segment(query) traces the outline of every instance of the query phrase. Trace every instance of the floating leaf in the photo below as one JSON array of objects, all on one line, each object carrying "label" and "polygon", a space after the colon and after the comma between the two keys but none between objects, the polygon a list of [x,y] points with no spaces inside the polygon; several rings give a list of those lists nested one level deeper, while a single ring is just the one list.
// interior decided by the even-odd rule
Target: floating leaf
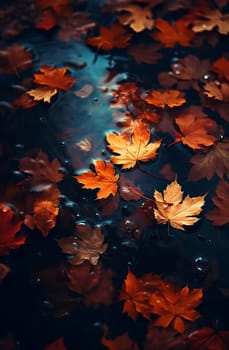
[{"label": "floating leaf", "polygon": [[227,83],[220,83],[216,81],[215,82],[211,81],[213,82],[206,83],[204,87],[205,91],[204,92],[209,98],[213,98],[220,101],[229,102],[229,84]]},{"label": "floating leaf", "polygon": [[208,327],[204,327],[202,328],[197,330],[188,335],[188,342],[190,350],[226,350],[228,349],[229,339],[229,331],[221,331],[223,330],[218,331],[214,329]]},{"label": "floating leaf", "polygon": [[41,87],[34,89],[30,90],[26,93],[30,96],[33,97],[34,100],[37,101],[44,100],[42,101],[46,102],[50,103],[51,98],[55,95],[56,95],[58,91],[56,88],[52,88],[44,86],[45,87]]},{"label": "floating leaf", "polygon": [[172,90],[164,91],[166,92],[161,92],[156,90],[152,90],[145,99],[146,102],[153,105],[157,107],[164,108],[167,106],[171,108],[183,105],[186,101],[186,99],[185,99],[180,91],[171,89]]},{"label": "floating leaf", "polygon": [[211,9],[201,14],[202,19],[195,21],[194,25],[191,29],[195,32],[196,32],[210,31],[217,27],[218,32],[225,35],[229,33],[229,15],[227,14],[223,14],[217,9],[211,10]]},{"label": "floating leaf", "polygon": [[56,68],[53,66],[42,66],[39,73],[35,73],[34,76],[34,81],[36,84],[43,85],[50,87],[55,89],[58,88],[62,90],[67,91],[71,88],[75,80],[67,73],[67,69],[66,67],[60,68]]},{"label": "floating leaf", "polygon": [[31,67],[33,58],[33,53],[27,49],[17,44],[13,44],[13,45],[0,50],[0,59],[1,67],[0,69],[1,73],[10,74],[15,74],[17,75],[22,72],[29,69]]},{"label": "floating leaf", "polygon": [[149,7],[141,7],[137,5],[134,5],[130,4],[130,5],[119,7],[118,8],[119,11],[124,11],[124,13],[119,15],[117,18],[122,25],[129,25],[131,29],[133,29],[136,33],[141,32],[146,29],[150,30],[153,28],[154,22],[152,15],[151,8]]},{"label": "floating leaf", "polygon": [[212,220],[212,224],[216,226],[220,226],[229,223],[228,207],[229,205],[229,183],[225,181],[221,180],[217,186],[216,191],[216,196],[213,197],[212,200],[216,207],[217,208],[213,209],[206,214],[206,217],[211,220]]},{"label": "floating leaf", "polygon": [[200,219],[196,216],[202,211],[202,207],[205,203],[204,196],[193,197],[187,196],[183,199],[183,192],[180,186],[175,179],[173,182],[169,184],[163,192],[163,194],[155,190],[154,195],[156,207],[154,210],[154,214],[156,219],[158,223],[164,224],[169,223],[173,227],[177,229],[184,230],[183,225],[187,225],[191,226]]}]

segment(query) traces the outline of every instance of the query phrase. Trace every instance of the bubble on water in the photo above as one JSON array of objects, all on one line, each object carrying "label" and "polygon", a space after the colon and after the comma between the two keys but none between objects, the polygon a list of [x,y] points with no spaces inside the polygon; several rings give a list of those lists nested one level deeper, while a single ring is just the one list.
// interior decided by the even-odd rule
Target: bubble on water
[{"label": "bubble on water", "polygon": [[15,147],[16,151],[23,151],[24,149],[24,145],[22,144],[16,144]]},{"label": "bubble on water", "polygon": [[207,272],[207,271],[209,268],[209,262],[207,258],[205,257],[200,256],[194,259],[194,265],[193,263],[194,269],[198,272],[203,273]]},{"label": "bubble on water", "polygon": [[211,76],[210,74],[204,74],[203,77],[204,80],[208,80]]}]

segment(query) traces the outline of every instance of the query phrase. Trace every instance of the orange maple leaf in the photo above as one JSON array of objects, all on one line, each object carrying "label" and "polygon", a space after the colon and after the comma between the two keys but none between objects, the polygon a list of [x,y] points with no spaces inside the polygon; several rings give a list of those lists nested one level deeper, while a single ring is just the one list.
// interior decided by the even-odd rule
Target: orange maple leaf
[{"label": "orange maple leaf", "polygon": [[36,84],[43,85],[56,89],[57,88],[62,90],[67,91],[71,88],[75,80],[67,73],[67,69],[66,67],[60,68],[56,68],[53,66],[42,66],[40,69],[40,73],[35,73],[34,76],[34,81]]},{"label": "orange maple leaf", "polygon": [[218,226],[224,225],[229,223],[229,217],[228,213],[229,203],[229,183],[225,181],[221,180],[217,186],[216,191],[216,196],[213,197],[212,200],[216,207],[207,213],[206,216],[208,219],[212,220],[213,225]]},{"label": "orange maple leaf", "polygon": [[226,139],[224,142],[219,142],[211,148],[205,153],[196,154],[191,158],[190,162],[194,165],[191,169],[188,177],[188,181],[197,181],[206,177],[209,181],[215,174],[222,179],[225,175],[229,173],[229,143]]},{"label": "orange maple leaf", "polygon": [[115,170],[113,167],[111,162],[105,162],[102,160],[95,160],[94,163],[95,172],[91,171],[86,171],[81,174],[73,177],[82,184],[83,184],[83,188],[90,189],[95,189],[99,188],[99,191],[97,193],[97,199],[107,198],[111,195],[115,195],[118,187],[117,182],[119,178],[118,174],[115,175]]},{"label": "orange maple leaf", "polygon": [[28,91],[27,94],[32,97],[33,97],[34,101],[38,101],[42,100],[45,102],[51,103],[50,102],[51,98],[59,91],[55,88],[51,88],[47,86],[43,86],[35,89],[33,89]]},{"label": "orange maple leaf", "polygon": [[221,57],[213,63],[212,68],[213,71],[218,73],[219,79],[221,79],[225,77],[228,81],[229,79],[229,59],[224,57]]},{"label": "orange maple leaf", "polygon": [[14,213],[12,209],[10,207],[3,203],[1,203],[0,206],[0,255],[5,255],[9,254],[11,249],[15,249],[19,247],[23,244],[25,243],[26,237],[27,236],[23,235],[16,237],[16,235],[20,230],[23,221],[14,220]]},{"label": "orange maple leaf", "polygon": [[220,101],[229,102],[229,84],[225,82],[220,83],[217,81],[211,81],[213,82],[206,83],[204,86],[205,91],[204,92],[208,97],[213,98]]},{"label": "orange maple leaf", "polygon": [[181,92],[177,90],[172,89],[164,92],[161,92],[156,90],[152,90],[145,99],[145,101],[149,104],[151,104],[157,107],[163,108],[164,110],[165,106],[167,106],[171,108],[183,105],[186,101],[186,100]]},{"label": "orange maple leaf", "polygon": [[204,205],[205,201],[204,202],[205,195],[196,197],[190,197],[188,194],[183,200],[183,192],[180,185],[175,180],[169,184],[163,192],[163,194],[155,190],[154,195],[155,200],[156,208],[154,208],[154,214],[156,219],[158,223],[164,224],[169,223],[173,227],[177,229],[184,230],[183,225],[187,225],[191,226],[199,220],[199,218],[195,216],[198,215],[202,210],[202,206]]},{"label": "orange maple leaf", "polygon": [[117,48],[123,48],[127,47],[132,36],[132,34],[127,33],[125,29],[117,23],[113,23],[109,28],[103,27],[105,26],[100,26],[100,36],[95,37],[91,37],[87,39],[87,43],[92,46],[103,50],[108,51],[116,47]]},{"label": "orange maple leaf", "polygon": [[182,135],[178,134],[176,136],[176,142],[180,141],[184,144],[188,146],[193,149],[202,149],[207,146],[207,147],[211,146],[215,143],[217,139],[215,135],[217,130],[217,125],[215,121],[209,118],[205,117],[197,117],[191,113],[179,116],[175,118],[176,125],[178,125]]},{"label": "orange maple leaf", "polygon": [[160,18],[157,18],[154,25],[158,30],[158,32],[154,32],[152,35],[153,39],[160,41],[165,47],[170,48],[168,47],[173,47],[177,44],[179,44],[183,46],[190,46],[190,42],[193,38],[195,35],[192,30],[188,28],[189,24],[190,23],[182,19],[180,19],[176,21],[171,24],[165,20]]},{"label": "orange maple leaf", "polygon": [[32,64],[33,57],[33,53],[25,48],[17,44],[13,44],[13,45],[4,48],[0,50],[0,71],[1,73],[10,74],[17,74],[30,68]]},{"label": "orange maple leaf", "polygon": [[225,35],[229,33],[229,14],[223,14],[217,9],[211,10],[213,9],[209,9],[209,10],[202,13],[200,17],[204,18],[199,20],[195,21],[194,25],[191,29],[195,32],[211,31],[216,27],[219,33],[223,34]]},{"label": "orange maple leaf", "polygon": [[122,169],[128,169],[134,167],[138,161],[146,162],[152,159],[157,155],[157,151],[160,147],[161,141],[150,143],[150,131],[140,122],[135,128],[132,135],[131,140],[129,135],[125,134],[121,134],[111,133],[106,136],[106,140],[108,143],[108,148],[119,155],[113,156],[111,159],[114,164],[122,164]]},{"label": "orange maple leaf", "polygon": [[128,316],[135,320],[137,319],[137,315],[140,314],[145,318],[149,319],[152,312],[152,307],[149,303],[150,295],[151,297],[152,292],[163,287],[164,283],[159,276],[151,274],[146,274],[141,278],[137,279],[133,273],[128,269],[128,273],[124,282],[124,284],[120,294],[120,300],[125,300],[123,308],[123,312],[127,312]]},{"label": "orange maple leaf", "polygon": [[188,286],[185,286],[183,289],[179,290],[172,285],[168,284],[166,289],[160,292],[153,293],[150,299],[150,302],[153,308],[153,313],[159,315],[159,317],[154,323],[155,326],[166,328],[172,323],[174,329],[180,333],[184,333],[185,327],[183,319],[190,321],[194,321],[201,316],[195,309],[201,303],[203,294],[201,289],[196,289],[190,290]]},{"label": "orange maple leaf", "polygon": [[120,14],[118,17],[119,22],[123,25],[129,25],[136,33],[141,32],[146,29],[150,30],[153,28],[154,22],[152,15],[152,11],[150,7],[141,7],[137,5],[131,4],[125,6],[121,6],[116,9],[125,13]]},{"label": "orange maple leaf", "polygon": [[59,338],[45,346],[44,350],[67,350],[66,346],[65,346],[63,337],[61,337]]},{"label": "orange maple leaf", "polygon": [[136,342],[135,342],[129,337],[128,333],[125,333],[113,339],[110,339],[106,337],[103,337],[101,340],[102,345],[103,345],[109,350],[139,350],[139,348]]}]

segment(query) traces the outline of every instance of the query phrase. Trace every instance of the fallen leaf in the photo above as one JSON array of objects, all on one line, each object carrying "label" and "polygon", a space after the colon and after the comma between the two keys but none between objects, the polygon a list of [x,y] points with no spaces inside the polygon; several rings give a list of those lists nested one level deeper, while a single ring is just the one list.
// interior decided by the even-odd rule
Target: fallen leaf
[{"label": "fallen leaf", "polygon": [[117,23],[113,23],[109,28],[103,27],[105,26],[100,26],[100,36],[95,37],[91,37],[87,39],[87,43],[92,46],[98,48],[96,49],[100,50],[108,51],[116,47],[117,48],[123,48],[127,47],[132,36],[132,34],[127,33],[125,29]]},{"label": "fallen leaf", "polygon": [[55,95],[57,94],[58,90],[55,88],[51,88],[47,86],[44,86],[34,89],[28,91],[27,94],[32,97],[36,101],[44,100],[42,101],[46,102],[50,103],[51,98]]},{"label": "fallen leaf", "polygon": [[187,341],[186,337],[182,334],[178,334],[177,332],[172,329],[168,328],[167,329],[161,328],[156,328],[153,323],[149,323],[147,333],[144,344],[144,350],[187,350]]},{"label": "fallen leaf", "polygon": [[189,22],[182,19],[180,19],[176,21],[171,24],[165,20],[161,18],[157,18],[154,25],[157,30],[158,28],[158,32],[154,32],[152,35],[153,39],[154,39],[161,42],[166,48],[174,47],[176,44],[180,44],[182,46],[191,46],[190,42],[194,37],[195,35],[189,27]]},{"label": "fallen leaf", "polygon": [[67,73],[67,69],[66,67],[60,68],[56,68],[53,66],[42,66],[39,73],[35,73],[34,76],[34,81],[36,84],[43,85],[47,86],[51,88],[56,89],[58,88],[62,90],[67,91],[71,88],[75,80]]},{"label": "fallen leaf", "polygon": [[121,7],[118,7],[117,10],[120,11],[125,12],[117,16],[119,22],[123,25],[125,26],[127,25],[137,33],[141,32],[146,29],[150,30],[153,28],[154,22],[152,15],[152,12],[150,7],[141,7],[137,5],[131,4],[130,5]]},{"label": "fallen leaf", "polygon": [[62,41],[67,42],[71,40],[76,40],[81,41],[88,32],[89,30],[93,29],[96,25],[96,23],[91,19],[90,18],[90,13],[76,11],[69,16],[64,18],[59,21],[60,30],[58,31],[57,38]]},{"label": "fallen leaf", "polygon": [[89,97],[93,91],[94,89],[94,87],[93,86],[89,84],[85,84],[83,87],[75,91],[74,93],[77,97],[84,98],[82,99]]},{"label": "fallen leaf", "polygon": [[212,200],[216,207],[216,208],[209,211],[206,215],[207,218],[211,220],[213,225],[216,226],[220,226],[229,223],[228,207],[229,205],[229,183],[221,179],[217,186],[216,191],[216,196],[213,197]]},{"label": "fallen leaf", "polygon": [[86,139],[83,139],[77,143],[76,144],[76,145],[81,151],[86,152],[90,152],[92,148],[92,145],[89,139],[85,138]]},{"label": "fallen leaf", "polygon": [[202,301],[202,295],[203,297],[202,289],[196,289],[190,290],[188,286],[186,286],[179,291],[174,285],[168,285],[166,289],[161,292],[153,293],[150,299],[150,302],[153,307],[153,313],[159,315],[158,319],[154,322],[154,326],[166,328],[171,324],[176,332],[183,333],[185,329],[185,325],[183,319],[190,321],[194,321],[198,319],[201,315],[194,309],[199,306]]},{"label": "fallen leaf", "polygon": [[171,108],[183,105],[186,101],[186,99],[185,99],[180,91],[171,89],[172,90],[164,91],[166,92],[161,92],[156,90],[152,90],[145,99],[145,101],[149,104],[151,104],[157,107],[163,108],[163,109],[167,106]]},{"label": "fallen leaf", "polygon": [[193,31],[199,33],[197,32],[209,31],[214,30],[212,29],[217,28],[218,32],[225,35],[229,33],[229,14],[223,14],[217,9],[211,10],[213,9],[210,9],[201,14],[202,19],[195,21],[194,25],[192,28]]},{"label": "fallen leaf", "polygon": [[12,105],[16,108],[20,109],[20,108],[24,109],[28,109],[32,108],[37,105],[37,101],[36,103],[33,98],[29,96],[30,95],[26,92],[19,97],[13,100]]},{"label": "fallen leaf", "polygon": [[188,335],[188,342],[190,350],[226,350],[228,349],[229,341],[229,331],[218,331],[214,329],[208,327],[204,327],[202,328],[197,330]]},{"label": "fallen leaf", "polygon": [[100,281],[101,275],[102,266],[99,262],[97,265],[91,265],[91,263],[87,260],[86,260],[79,265],[70,265],[67,270],[67,273],[68,281],[66,284],[67,288],[76,293],[84,295],[92,289],[97,286]]},{"label": "fallen leaf", "polygon": [[180,141],[184,144],[188,146],[193,149],[202,149],[205,147],[213,146],[217,139],[216,135],[217,127],[216,122],[212,119],[205,117],[198,117],[191,113],[178,116],[175,119],[176,124],[178,125],[181,133],[176,135],[176,142]]},{"label": "fallen leaf", "polygon": [[112,93],[113,97],[111,107],[120,108],[127,106],[139,100],[138,90],[139,90],[138,86],[135,83],[131,82],[123,82],[125,83],[120,83],[118,87],[114,89]]},{"label": "fallen leaf", "polygon": [[144,198],[144,195],[140,187],[141,186],[135,186],[131,180],[122,176],[121,176],[119,180],[119,189],[120,197],[125,200],[127,201],[134,200],[138,200]]},{"label": "fallen leaf", "polygon": [[133,57],[138,64],[142,63],[153,64],[157,63],[158,60],[162,58],[162,53],[161,55],[158,51],[162,48],[160,44],[147,45],[143,43],[138,43],[140,44],[133,45],[128,49],[128,53]]},{"label": "fallen leaf", "polygon": [[57,25],[57,21],[56,17],[53,12],[47,9],[48,10],[44,10],[42,14],[42,18],[37,22],[35,24],[35,28],[39,29],[50,30],[56,26]]},{"label": "fallen leaf", "polygon": [[90,261],[93,266],[97,264],[101,254],[103,254],[106,250],[108,245],[104,243],[104,236],[101,232],[100,225],[93,228],[88,225],[82,223],[76,225],[76,234],[73,236],[61,238],[56,241],[64,253],[73,255],[73,258],[68,261],[73,265],[77,265],[81,264],[86,260]]},{"label": "fallen leaf", "polygon": [[31,68],[32,63],[33,59],[33,53],[29,50],[17,44],[12,45],[4,48],[0,50],[0,67],[1,65],[0,71],[1,73],[10,74],[15,74],[17,75],[22,72]]},{"label": "fallen leaf", "polygon": [[122,164],[122,169],[128,169],[134,167],[138,161],[146,162],[152,159],[157,155],[157,151],[160,146],[161,141],[150,143],[150,131],[144,125],[140,124],[134,129],[131,140],[129,136],[120,134],[113,133],[107,134],[106,139],[108,143],[108,148],[112,151],[118,155],[112,157],[111,159],[114,164]]},{"label": "fallen leaf", "polygon": [[214,62],[211,68],[212,71],[217,72],[219,79],[227,78],[225,79],[229,80],[229,59],[225,57],[220,57],[219,59]]},{"label": "fallen leaf", "polygon": [[220,83],[216,81],[215,82],[211,81],[213,82],[206,83],[204,86],[205,91],[204,92],[209,98],[213,98],[220,101],[229,102],[229,84],[225,82]]},{"label": "fallen leaf", "polygon": [[66,346],[65,346],[63,337],[61,337],[57,339],[51,343],[45,346],[44,350],[67,350]]},{"label": "fallen leaf", "polygon": [[25,243],[26,237],[25,235],[18,235],[17,237],[17,234],[20,230],[23,223],[22,219],[21,221],[15,219],[15,216],[13,210],[7,205],[1,202],[0,207],[0,255],[8,255],[12,249],[16,249],[18,248]]},{"label": "fallen leaf", "polygon": [[164,179],[169,180],[174,180],[175,176],[176,176],[174,171],[170,163],[167,163],[161,168],[160,173],[164,178]]},{"label": "fallen leaf", "polygon": [[206,201],[204,199],[206,195],[195,197],[190,197],[188,194],[183,200],[183,192],[180,186],[175,179],[173,182],[169,184],[163,192],[163,195],[155,189],[154,196],[156,207],[154,210],[154,214],[156,219],[158,223],[163,224],[169,223],[173,227],[177,229],[184,230],[183,225],[191,226],[200,219],[196,216],[202,211],[202,207]]},{"label": "fallen leaf", "polygon": [[113,339],[109,339],[109,338],[103,336],[103,337],[101,340],[101,344],[105,346],[108,350],[139,350],[139,348],[136,342],[135,342],[129,337],[128,333],[125,333]]},{"label": "fallen leaf", "polygon": [[118,174],[115,175],[115,170],[113,167],[111,162],[105,162],[102,160],[95,160],[94,165],[95,171],[86,171],[81,174],[73,177],[82,184],[83,184],[83,188],[90,189],[95,189],[99,188],[99,191],[97,193],[97,199],[107,198],[111,195],[115,195],[118,187],[117,182],[119,178]]},{"label": "fallen leaf", "polygon": [[192,157],[190,161],[193,165],[189,172],[188,181],[197,181],[201,179],[205,178],[209,181],[215,174],[223,180],[224,175],[228,174],[229,170],[229,144],[226,139],[224,142],[218,142],[211,148],[207,152],[196,154]]}]

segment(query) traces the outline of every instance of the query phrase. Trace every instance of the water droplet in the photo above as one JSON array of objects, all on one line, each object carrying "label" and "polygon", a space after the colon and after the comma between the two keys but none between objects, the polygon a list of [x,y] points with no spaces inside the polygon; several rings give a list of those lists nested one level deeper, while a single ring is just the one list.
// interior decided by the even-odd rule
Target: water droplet
[{"label": "water droplet", "polygon": [[203,79],[208,80],[210,78],[210,74],[204,74]]},{"label": "water droplet", "polygon": [[182,73],[178,70],[175,70],[175,74],[178,75]]},{"label": "water droplet", "polygon": [[207,258],[205,257],[200,256],[196,258],[195,257],[194,264],[194,269],[199,272],[204,273],[208,270],[209,266],[209,263]]}]

